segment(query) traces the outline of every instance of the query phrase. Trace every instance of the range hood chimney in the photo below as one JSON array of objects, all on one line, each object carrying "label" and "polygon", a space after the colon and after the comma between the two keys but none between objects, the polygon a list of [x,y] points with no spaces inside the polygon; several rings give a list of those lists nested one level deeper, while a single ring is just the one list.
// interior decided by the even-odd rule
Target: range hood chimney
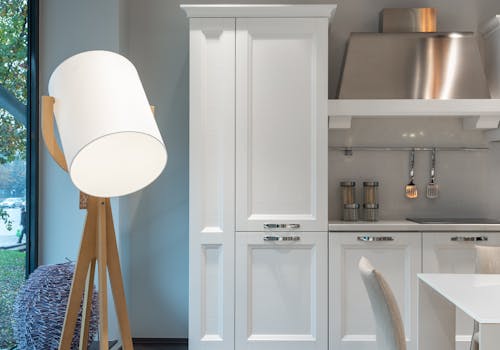
[{"label": "range hood chimney", "polygon": [[338,97],[340,99],[480,99],[491,98],[476,40],[472,32],[460,32],[442,33],[436,32],[436,8],[397,8],[395,9],[384,9],[380,14],[380,33],[351,33],[345,59]]}]

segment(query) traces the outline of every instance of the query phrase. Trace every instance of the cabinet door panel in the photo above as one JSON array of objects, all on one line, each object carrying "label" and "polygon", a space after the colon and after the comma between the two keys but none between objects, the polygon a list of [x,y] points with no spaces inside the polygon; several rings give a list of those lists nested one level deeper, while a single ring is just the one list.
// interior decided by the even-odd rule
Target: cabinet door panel
[{"label": "cabinet door panel", "polygon": [[[316,350],[327,349],[327,233],[312,232],[269,234],[264,233],[240,232],[236,238],[236,348],[240,350],[247,349],[270,350]],[[274,237],[295,237],[300,240],[286,241],[266,241],[265,237],[270,235]]]},{"label": "cabinet door panel", "polygon": [[[480,243],[483,244],[500,245],[500,233],[465,233],[457,232],[449,233],[442,232],[438,233],[423,233],[423,272],[428,273],[475,273],[475,253],[474,242],[455,240],[454,237],[487,237],[488,241]],[[456,350],[468,350],[469,348],[471,335],[473,331],[473,320],[462,311],[458,309],[456,312]]]},{"label": "cabinet door panel", "polygon": [[236,218],[237,231],[262,231],[264,223],[290,223],[299,224],[302,231],[327,231],[327,34],[328,20],[324,18],[248,18],[236,20],[236,179]]},{"label": "cabinet door panel", "polygon": [[189,348],[196,350],[234,350],[234,220],[235,152],[234,135],[235,123],[234,105],[235,27],[235,19],[195,19],[190,19],[190,191],[190,239]]},{"label": "cabinet door panel", "polygon": [[388,282],[396,298],[404,323],[408,349],[416,349],[417,274],[421,267],[421,235],[417,233],[391,233],[383,234],[377,233],[369,234],[370,237],[392,237],[393,241],[369,242],[359,241],[358,237],[366,236],[366,233],[330,233],[330,350],[376,350],[375,322],[369,299],[358,269],[359,259],[363,256],[369,259],[377,270],[381,272]]}]

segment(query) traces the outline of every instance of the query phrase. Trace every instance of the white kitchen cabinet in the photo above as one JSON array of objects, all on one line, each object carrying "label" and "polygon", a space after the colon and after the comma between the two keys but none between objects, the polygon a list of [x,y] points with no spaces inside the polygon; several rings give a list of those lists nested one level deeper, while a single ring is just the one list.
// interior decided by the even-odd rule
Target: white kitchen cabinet
[{"label": "white kitchen cabinet", "polygon": [[[190,49],[189,53],[190,83],[190,167],[189,348],[194,350],[327,349],[327,289],[327,157],[328,147],[327,108],[328,24],[336,5],[182,5],[190,20]],[[287,235],[293,229],[300,241],[263,241],[264,229],[269,234]],[[264,224],[285,225],[275,228],[265,228]]]},{"label": "white kitchen cabinet", "polygon": [[235,348],[239,350],[248,349],[271,350],[326,350],[328,345],[328,292],[328,275],[327,271],[328,261],[328,232],[299,232],[287,233],[243,232],[236,235],[236,299]]},{"label": "white kitchen cabinet", "polygon": [[296,229],[302,231],[327,231],[327,180],[328,166],[327,162],[328,142],[327,92],[328,26],[329,18],[237,18],[236,23],[236,231],[263,231],[266,224],[293,224],[284,230]]},{"label": "white kitchen cabinet", "polygon": [[234,266],[235,202],[234,189],[235,147],[234,134],[235,123],[234,112],[235,105],[234,88],[235,19],[192,18],[190,22],[190,187],[189,195],[190,215],[190,253],[189,271],[190,275],[189,316],[189,349],[220,350],[234,350]]},{"label": "white kitchen cabinet", "polygon": [[[454,232],[450,233],[444,232],[427,232],[423,234],[423,273],[475,273],[475,251],[474,246],[476,243],[485,244],[500,245],[500,233],[492,233],[484,232],[480,233],[460,232]],[[465,350],[469,349],[471,335],[473,331],[473,320],[460,310],[456,311],[456,338],[457,350]]]},{"label": "white kitchen cabinet", "polygon": [[363,233],[349,232],[330,233],[329,253],[330,307],[330,350],[377,350],[374,317],[368,296],[365,287],[362,282],[358,268],[359,259],[363,256],[369,259],[377,270],[381,272],[391,286],[399,307],[405,327],[408,350],[416,350],[417,330],[417,274],[421,269],[421,234],[416,232]]}]

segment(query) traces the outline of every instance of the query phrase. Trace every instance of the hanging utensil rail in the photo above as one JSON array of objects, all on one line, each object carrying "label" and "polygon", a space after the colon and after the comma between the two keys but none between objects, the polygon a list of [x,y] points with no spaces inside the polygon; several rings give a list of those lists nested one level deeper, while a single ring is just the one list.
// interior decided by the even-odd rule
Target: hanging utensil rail
[{"label": "hanging utensil rail", "polygon": [[330,146],[329,149],[334,150],[343,151],[346,156],[352,155],[354,151],[412,151],[432,151],[433,149],[437,151],[459,151],[470,152],[490,150],[488,147],[419,147],[409,147],[387,146]]}]

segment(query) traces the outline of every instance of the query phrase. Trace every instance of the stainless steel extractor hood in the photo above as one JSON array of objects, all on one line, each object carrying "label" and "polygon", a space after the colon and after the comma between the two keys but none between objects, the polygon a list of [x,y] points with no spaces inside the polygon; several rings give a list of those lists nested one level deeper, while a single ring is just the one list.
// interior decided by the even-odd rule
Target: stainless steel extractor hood
[{"label": "stainless steel extractor hood", "polygon": [[429,8],[417,9],[384,9],[381,14],[380,33],[352,33],[348,44],[338,97],[340,99],[479,99],[490,98],[490,95],[477,43],[473,33],[465,32],[440,33],[435,31],[436,25],[435,9]]}]

